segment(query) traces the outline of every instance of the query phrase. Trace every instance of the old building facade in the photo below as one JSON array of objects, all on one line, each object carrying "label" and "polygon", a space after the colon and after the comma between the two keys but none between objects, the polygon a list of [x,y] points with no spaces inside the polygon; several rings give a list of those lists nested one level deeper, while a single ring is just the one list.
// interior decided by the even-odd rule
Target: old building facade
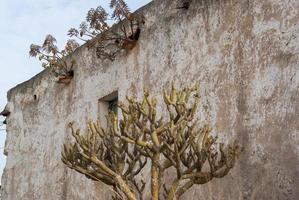
[{"label": "old building facade", "polygon": [[183,199],[215,199],[219,200],[240,199],[273,199],[296,200],[299,196],[299,73],[299,1],[295,0],[194,0],[188,10],[176,9],[176,2],[171,0],[156,0],[140,9],[146,19],[137,46],[130,51],[121,53],[114,62],[98,59],[93,51],[82,46],[72,55],[77,61],[74,71],[74,78],[69,85],[57,83],[51,74],[46,70],[29,80],[8,91],[8,107],[11,113],[7,120],[7,138],[5,148],[7,163],[2,178],[3,200],[76,200],[109,199],[109,189],[102,184],[92,182],[81,175],[66,168],[60,160],[62,143],[70,139],[67,124],[72,121],[79,127],[84,128],[88,120],[102,118],[106,112],[107,108],[115,99],[124,100],[126,94],[133,94],[140,97],[145,86],[154,94],[159,94],[164,87],[174,81],[178,86],[199,83],[202,97],[198,116],[213,127],[213,133],[218,134],[221,140],[226,142],[237,138],[244,149],[234,169],[225,178],[214,180],[206,185],[193,187],[191,191],[186,194]]}]

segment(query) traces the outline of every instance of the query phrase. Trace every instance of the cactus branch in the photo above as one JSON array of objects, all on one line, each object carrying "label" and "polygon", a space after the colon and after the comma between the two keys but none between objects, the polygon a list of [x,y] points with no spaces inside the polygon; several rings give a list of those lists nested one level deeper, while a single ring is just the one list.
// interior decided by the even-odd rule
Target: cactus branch
[{"label": "cactus branch", "polygon": [[[128,103],[118,103],[122,114],[122,119],[118,121],[117,117],[113,112],[107,116],[108,126],[105,130],[99,123],[89,122],[86,134],[81,134],[80,129],[75,129],[73,124],[70,124],[72,136],[75,140],[74,144],[65,144],[62,153],[62,161],[69,167],[95,181],[100,181],[113,187],[116,193],[115,199],[120,199],[119,195],[126,199],[143,199],[143,192],[146,184],[139,176],[148,162],[151,166],[151,179],[150,184],[152,200],[161,199],[162,193],[166,200],[178,199],[194,185],[205,184],[215,178],[221,178],[227,175],[234,165],[239,152],[239,148],[236,142],[226,145],[217,143],[217,137],[211,135],[212,128],[205,124],[200,127],[196,114],[199,101],[199,92],[197,87],[190,87],[178,90],[173,84],[170,91],[164,90],[163,95],[166,113],[158,114],[156,97],[151,97],[148,90],[144,90],[144,98],[140,101],[130,97],[126,98]],[[176,169],[172,181],[165,182],[164,177],[165,171],[171,168]]]}]

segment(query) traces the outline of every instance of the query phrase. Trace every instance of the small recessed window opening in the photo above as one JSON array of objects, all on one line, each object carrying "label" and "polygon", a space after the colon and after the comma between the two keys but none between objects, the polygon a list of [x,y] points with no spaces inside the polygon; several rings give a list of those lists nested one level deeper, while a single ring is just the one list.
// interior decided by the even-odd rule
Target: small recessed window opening
[{"label": "small recessed window opening", "polygon": [[117,116],[118,110],[118,105],[117,107],[118,101],[118,93],[116,90],[108,95],[104,96],[103,98],[99,99],[98,104],[98,119],[101,124],[104,128],[107,126],[107,121],[106,117],[110,112],[114,112]]},{"label": "small recessed window opening", "polygon": [[117,107],[118,102],[118,98],[116,96],[116,98],[110,101],[108,101],[108,112],[114,112],[117,116],[118,110],[118,105]]}]

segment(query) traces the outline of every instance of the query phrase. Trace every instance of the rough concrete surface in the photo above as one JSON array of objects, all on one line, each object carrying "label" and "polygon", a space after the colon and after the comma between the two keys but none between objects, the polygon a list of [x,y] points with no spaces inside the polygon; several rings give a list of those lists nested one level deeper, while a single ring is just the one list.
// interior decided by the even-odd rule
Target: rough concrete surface
[{"label": "rough concrete surface", "polygon": [[98,60],[93,52],[83,46],[72,55],[77,61],[74,78],[69,85],[58,84],[47,70],[9,91],[8,96],[8,104],[11,114],[8,118],[6,146],[7,162],[2,179],[4,200],[76,200],[109,199],[110,191],[102,184],[92,182],[81,175],[66,168],[59,159],[63,141],[71,139],[67,123],[73,120],[77,126],[84,128],[88,119],[98,119],[98,99],[118,89],[119,100],[123,100],[126,94],[134,94],[139,98],[142,94],[142,89],[145,85],[154,93],[160,92],[162,87],[174,80],[177,85],[187,85],[193,83],[200,83],[202,100],[198,114],[204,122],[208,122],[224,142],[237,138],[244,149],[234,169],[224,179],[216,179],[205,185],[194,187],[182,199],[228,200],[232,199],[257,200],[295,200],[299,198],[299,0],[193,0],[189,10],[175,9],[177,1],[167,0],[157,0],[141,9],[146,19],[138,44],[134,49],[127,53],[122,53],[114,62]]}]

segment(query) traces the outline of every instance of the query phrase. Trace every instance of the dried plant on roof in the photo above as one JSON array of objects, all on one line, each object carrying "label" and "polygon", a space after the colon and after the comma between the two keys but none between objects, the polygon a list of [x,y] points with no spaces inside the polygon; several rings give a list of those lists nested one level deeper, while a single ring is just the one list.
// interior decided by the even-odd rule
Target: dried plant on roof
[{"label": "dried plant on roof", "polygon": [[57,46],[57,42],[55,38],[51,35],[47,35],[42,45],[41,46],[39,45],[31,44],[29,54],[32,57],[36,57],[42,62],[42,66],[45,68],[50,68],[55,75],[61,78],[63,77],[67,77],[72,76],[72,70],[74,63],[75,65],[75,60],[72,60],[70,64],[68,64],[65,58],[75,51],[73,50],[78,49],[79,45],[76,41],[72,39],[67,41],[67,42],[63,50],[60,51]]},{"label": "dried plant on roof", "polygon": [[[108,116],[108,126],[105,130],[99,123],[89,122],[87,134],[81,134],[79,129],[75,130],[71,124],[72,134],[75,139],[73,144],[65,144],[62,153],[62,161],[70,168],[75,170],[93,180],[102,182],[112,187],[115,193],[114,199],[128,199],[133,200],[147,198],[144,193],[145,183],[140,173],[144,171],[147,161],[151,167],[150,176],[151,199],[155,200],[162,199],[178,199],[194,185],[207,183],[215,178],[221,178],[227,175],[234,165],[239,151],[238,145],[234,142],[226,146],[217,142],[217,137],[211,136],[211,128],[207,125],[200,125],[196,117],[196,113],[199,102],[199,95],[196,87],[186,88],[178,91],[173,85],[171,91],[163,91],[164,102],[166,113],[159,115],[157,111],[157,97],[151,98],[148,91],[144,91],[144,97],[142,101],[138,101],[133,98],[127,97],[127,104],[120,103],[119,107],[122,112],[122,119],[118,121],[116,115],[112,113]],[[167,170],[174,170],[174,176],[171,180],[166,181],[164,175]]]},{"label": "dried plant on roof", "polygon": [[[127,4],[122,0],[111,0],[110,6],[113,10],[113,14],[109,15],[104,8],[100,6],[95,9],[93,8],[89,10],[86,17],[86,21],[81,23],[78,29],[72,28],[69,30],[68,35],[71,37],[75,37],[87,43],[89,48],[95,47],[98,58],[108,59],[113,61],[116,57],[117,53],[123,50],[129,50],[133,48],[139,38],[140,31],[140,27],[143,22],[143,17],[136,14],[131,13],[129,9]],[[118,29],[112,28],[108,22],[110,20],[114,21],[119,24]]]}]

